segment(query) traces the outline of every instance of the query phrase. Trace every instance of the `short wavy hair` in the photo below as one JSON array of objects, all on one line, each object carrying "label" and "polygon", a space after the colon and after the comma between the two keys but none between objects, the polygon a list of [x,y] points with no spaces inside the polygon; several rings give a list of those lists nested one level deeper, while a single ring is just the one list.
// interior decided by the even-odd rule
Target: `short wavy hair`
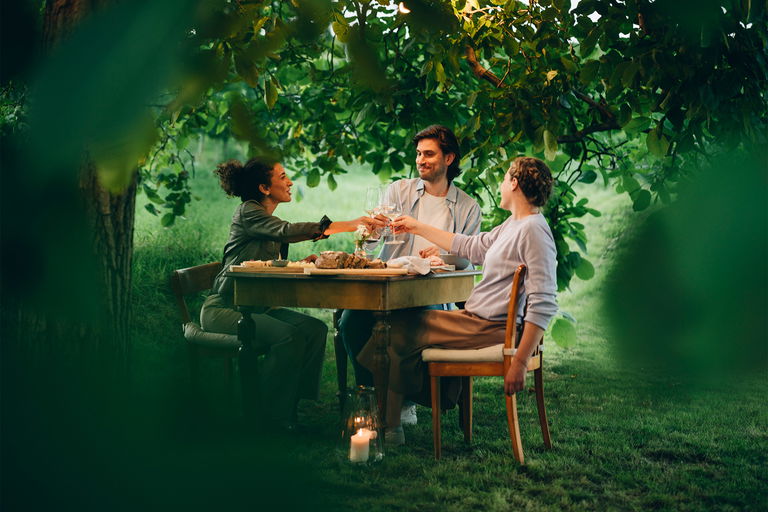
[{"label": "short wavy hair", "polygon": [[448,167],[446,176],[449,183],[462,173],[459,164],[462,155],[456,135],[447,127],[440,125],[432,125],[417,133],[412,140],[414,146],[417,146],[419,141],[423,139],[436,139],[441,149],[444,154],[452,153],[456,156],[453,161]]},{"label": "short wavy hair", "polygon": [[218,164],[213,173],[218,176],[222,188],[229,197],[240,197],[242,201],[263,199],[264,195],[259,189],[259,185],[270,186],[272,177],[272,172],[278,161],[260,157],[253,157],[244,164],[237,160],[231,160]]},{"label": "short wavy hair", "polygon": [[550,170],[546,163],[539,159],[531,157],[518,157],[512,163],[508,171],[510,178],[516,178],[521,190],[532,205],[539,207],[544,206],[548,201],[552,191],[554,181]]}]

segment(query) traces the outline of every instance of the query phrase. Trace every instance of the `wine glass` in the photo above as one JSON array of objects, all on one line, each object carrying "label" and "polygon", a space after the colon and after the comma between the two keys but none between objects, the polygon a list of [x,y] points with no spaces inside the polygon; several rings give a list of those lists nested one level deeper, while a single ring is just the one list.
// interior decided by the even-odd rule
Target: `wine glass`
[{"label": "wine glass", "polygon": [[[370,217],[374,217],[380,213],[381,213],[380,207],[385,188],[382,186],[375,186],[366,188],[365,207],[365,211]],[[369,242],[377,241],[381,233],[379,229],[375,229],[368,241]]]},{"label": "wine glass", "polygon": [[382,201],[382,196],[384,191],[383,187],[377,186],[375,187],[370,187],[366,189],[365,207],[365,211],[369,216],[373,217],[379,213],[379,206]]},{"label": "wine glass", "polygon": [[[389,186],[383,195],[380,207],[380,213],[390,219],[390,222],[393,221],[401,215],[402,211],[402,207],[397,186]],[[386,233],[385,244],[400,244],[405,241],[396,239],[390,226],[387,226]]]}]

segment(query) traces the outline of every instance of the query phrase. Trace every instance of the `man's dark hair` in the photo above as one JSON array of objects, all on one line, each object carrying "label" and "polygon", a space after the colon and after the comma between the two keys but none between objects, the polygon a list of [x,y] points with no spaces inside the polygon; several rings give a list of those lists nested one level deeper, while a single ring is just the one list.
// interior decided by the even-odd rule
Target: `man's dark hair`
[{"label": "man's dark hair", "polygon": [[441,125],[432,125],[417,133],[413,138],[413,143],[416,147],[421,139],[436,139],[441,149],[444,154],[453,153],[455,157],[452,163],[448,166],[447,173],[447,179],[449,183],[455,178],[460,175],[461,171],[459,164],[461,157],[461,153],[458,141],[454,133],[446,127]]}]

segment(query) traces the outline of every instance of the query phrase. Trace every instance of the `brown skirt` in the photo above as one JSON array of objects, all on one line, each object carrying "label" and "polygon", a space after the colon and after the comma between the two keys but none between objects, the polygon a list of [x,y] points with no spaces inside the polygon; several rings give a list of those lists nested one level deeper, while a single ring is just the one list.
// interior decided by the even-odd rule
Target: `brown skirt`
[{"label": "brown skirt", "polygon": [[[428,382],[427,365],[422,361],[421,353],[424,349],[432,347],[452,349],[477,349],[504,342],[506,321],[490,321],[463,310],[446,311],[442,310],[404,310],[391,313],[390,343],[388,350],[390,361],[389,385],[392,390],[420,403],[429,404],[429,387],[424,384]],[[443,379],[442,409],[451,408],[456,403],[460,389],[457,379]],[[370,339],[358,356],[358,361],[369,370],[374,371],[375,340]]]}]

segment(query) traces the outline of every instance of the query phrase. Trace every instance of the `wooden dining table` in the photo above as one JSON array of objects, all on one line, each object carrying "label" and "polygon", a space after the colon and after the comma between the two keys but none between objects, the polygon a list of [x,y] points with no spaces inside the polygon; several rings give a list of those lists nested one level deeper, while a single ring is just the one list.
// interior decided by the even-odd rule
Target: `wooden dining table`
[{"label": "wooden dining table", "polygon": [[[254,322],[250,316],[257,308],[270,307],[288,307],[367,310],[374,312],[375,322],[372,335],[376,342],[374,380],[381,417],[385,417],[389,370],[389,357],[387,351],[390,340],[390,312],[395,310],[436,304],[462,302],[468,298],[474,286],[475,278],[481,272],[476,270],[430,272],[426,275],[311,275],[296,273],[244,272],[228,272],[227,276],[234,279],[234,302],[243,316],[239,324],[238,335],[242,344],[241,362],[251,366],[258,345]],[[243,391],[248,392],[252,384],[243,382]],[[241,380],[245,372],[241,366]]]}]

